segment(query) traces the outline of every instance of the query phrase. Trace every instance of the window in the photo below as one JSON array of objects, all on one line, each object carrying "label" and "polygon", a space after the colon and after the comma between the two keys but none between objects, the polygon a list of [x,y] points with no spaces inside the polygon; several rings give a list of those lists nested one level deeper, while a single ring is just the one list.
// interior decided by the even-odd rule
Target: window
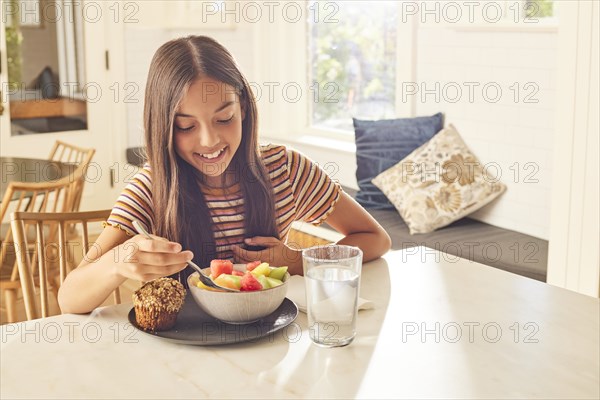
[{"label": "window", "polygon": [[320,129],[352,131],[352,117],[363,119],[393,118],[395,114],[396,41],[397,37],[398,2],[363,1],[317,2],[313,1],[308,4],[309,14],[309,80],[313,96],[309,112],[310,126]]}]

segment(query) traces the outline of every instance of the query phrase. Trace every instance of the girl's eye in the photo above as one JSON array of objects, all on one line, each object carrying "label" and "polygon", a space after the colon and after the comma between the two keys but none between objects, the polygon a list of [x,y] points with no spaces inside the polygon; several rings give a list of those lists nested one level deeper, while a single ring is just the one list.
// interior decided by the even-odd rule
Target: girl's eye
[{"label": "girl's eye", "polygon": [[176,131],[185,132],[192,130],[193,128],[193,126],[188,127],[184,128],[180,127],[176,125],[175,128],[178,130]]},{"label": "girl's eye", "polygon": [[217,122],[221,124],[226,124],[232,121],[234,116],[233,114],[229,119],[225,120],[218,120]]}]

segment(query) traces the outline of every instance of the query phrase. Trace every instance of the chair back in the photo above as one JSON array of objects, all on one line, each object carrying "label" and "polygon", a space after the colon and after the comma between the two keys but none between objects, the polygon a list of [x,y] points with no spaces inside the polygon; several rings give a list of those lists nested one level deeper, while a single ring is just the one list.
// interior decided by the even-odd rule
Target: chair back
[{"label": "chair back", "polygon": [[52,161],[57,161],[65,163],[76,163],[78,166],[75,175],[76,179],[72,179],[73,188],[71,192],[73,197],[71,202],[72,206],[72,209],[67,211],[79,211],[81,200],[85,182],[86,172],[92,158],[95,153],[95,149],[91,148],[83,148],[58,140],[57,140],[50,152],[48,159]]},{"label": "chair back", "polygon": [[[13,235],[7,215],[9,209],[16,212],[61,212],[72,211],[72,204],[74,196],[71,191],[75,190],[68,176],[54,182],[35,183],[19,182],[10,182],[0,205],[0,222],[7,225],[6,231],[2,233],[0,249],[0,265],[4,266],[6,260],[9,253],[8,247],[14,244],[12,238]],[[10,280],[17,280],[17,269],[14,267]]]},{"label": "chair back", "polygon": [[82,164],[90,161],[96,150],[89,148],[83,148],[58,140],[57,140],[50,152],[48,159],[53,161],[57,161],[67,163],[73,163]]},{"label": "chair back", "polygon": [[[76,258],[75,252],[77,248],[81,249],[80,256],[84,258],[90,248],[89,235],[89,226],[93,223],[99,224],[107,220],[112,210],[108,209],[96,211],[52,213],[44,212],[15,212],[11,214],[11,223],[14,234],[15,247],[22,292],[28,320],[38,318],[39,314],[35,299],[35,281],[37,277],[40,291],[41,317],[47,317],[49,312],[48,308],[49,265],[58,261],[60,281],[60,286],[69,272],[68,265],[77,265],[78,261],[70,258]],[[29,255],[28,248],[31,244],[27,238],[25,226],[34,225],[36,233],[35,246],[37,257],[33,257],[34,263]],[[57,227],[58,233],[57,240],[47,241],[47,232],[53,229],[44,229],[45,225]],[[76,226],[79,234],[77,239],[67,238],[66,229],[70,226]],[[114,293],[115,303],[120,303],[120,293],[118,287]]]}]

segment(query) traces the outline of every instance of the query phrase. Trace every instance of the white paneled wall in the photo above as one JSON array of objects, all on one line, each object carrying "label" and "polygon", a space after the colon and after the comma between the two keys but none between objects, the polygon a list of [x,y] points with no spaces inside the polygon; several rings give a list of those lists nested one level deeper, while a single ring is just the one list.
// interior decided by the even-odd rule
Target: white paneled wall
[{"label": "white paneled wall", "polygon": [[445,113],[446,123],[455,125],[467,144],[489,171],[501,173],[501,181],[507,185],[507,191],[498,200],[471,216],[494,225],[548,239],[549,227],[553,145],[556,108],[555,103],[557,56],[557,33],[544,31],[486,31],[428,26],[421,26],[417,36],[417,88],[407,86],[403,95],[416,101],[417,115],[426,115],[441,111]]},{"label": "white paneled wall", "polygon": [[134,28],[136,29],[126,29],[125,34],[126,80],[127,84],[133,84],[136,89],[136,93],[132,100],[126,102],[127,114],[127,123],[128,147],[132,147],[141,146],[143,142],[143,108],[145,87],[148,71],[153,54],[168,37],[164,30],[155,28],[143,29]]}]

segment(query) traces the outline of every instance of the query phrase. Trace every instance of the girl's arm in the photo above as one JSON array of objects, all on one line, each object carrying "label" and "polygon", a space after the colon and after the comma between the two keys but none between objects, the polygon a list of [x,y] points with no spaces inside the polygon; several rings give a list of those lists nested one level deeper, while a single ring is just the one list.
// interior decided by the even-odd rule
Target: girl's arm
[{"label": "girl's arm", "polygon": [[128,278],[136,280],[146,281],[173,274],[184,269],[188,261],[192,259],[193,255],[190,251],[181,252],[181,245],[156,237],[157,240],[150,240],[141,235],[130,238],[121,230],[107,226],[102,232],[96,242],[90,249],[79,266],[68,275],[59,290],[58,297],[59,305],[63,313],[87,313],[97,307],[118,287]]},{"label": "girl's arm", "polygon": [[341,192],[341,196],[336,205],[333,212],[327,217],[326,222],[345,237],[336,243],[341,244],[359,247],[363,252],[363,261],[368,262],[381,256],[387,252],[391,246],[391,240],[388,234],[374,218],[359,204],[354,199],[344,192]]}]

